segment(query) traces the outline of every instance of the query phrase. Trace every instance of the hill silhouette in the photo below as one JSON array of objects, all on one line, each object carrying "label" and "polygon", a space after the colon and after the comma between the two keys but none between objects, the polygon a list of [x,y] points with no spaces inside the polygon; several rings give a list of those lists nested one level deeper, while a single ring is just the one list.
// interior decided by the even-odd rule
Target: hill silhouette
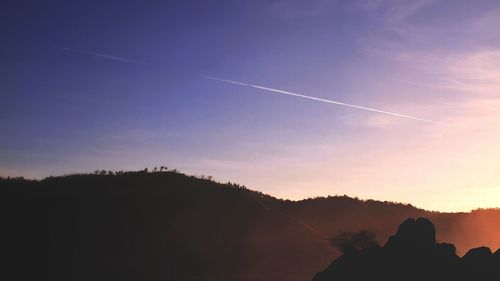
[{"label": "hill silhouette", "polygon": [[494,255],[488,247],[481,247],[470,250],[461,258],[457,255],[453,244],[436,242],[436,230],[431,221],[425,218],[406,219],[399,227],[395,235],[390,237],[387,243],[382,247],[376,244],[372,244],[362,249],[346,252],[338,258],[325,270],[314,277],[312,281],[353,280],[431,280],[494,280],[500,266],[500,250],[497,250]]},{"label": "hill silhouette", "polygon": [[229,183],[224,184],[171,171],[149,172],[140,171],[115,174],[106,173],[50,177],[39,181],[19,179],[0,179],[0,208],[2,227],[1,237],[3,242],[1,254],[5,263],[1,275],[9,276],[8,280],[239,280],[309,280],[320,270],[326,267],[340,252],[330,245],[329,239],[340,232],[349,232],[368,229],[376,234],[376,241],[386,241],[404,218],[425,216],[431,218],[440,230],[437,240],[454,242],[459,254],[478,245],[499,246],[500,238],[496,234],[500,226],[500,212],[496,210],[480,210],[469,213],[444,213],[430,212],[403,204],[351,198],[344,196],[308,199],[297,201],[282,200]]}]

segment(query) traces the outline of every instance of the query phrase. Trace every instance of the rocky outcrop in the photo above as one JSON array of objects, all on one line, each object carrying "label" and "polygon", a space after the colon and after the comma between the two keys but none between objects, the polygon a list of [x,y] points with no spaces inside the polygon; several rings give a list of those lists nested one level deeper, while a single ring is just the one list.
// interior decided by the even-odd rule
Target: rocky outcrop
[{"label": "rocky outcrop", "polygon": [[436,230],[431,221],[425,218],[406,219],[399,227],[395,235],[390,237],[386,244],[382,247],[376,245],[353,253],[347,253],[339,257],[325,270],[314,277],[313,281],[330,281],[347,280],[352,281],[365,280],[498,280],[493,278],[500,268],[500,250],[493,254],[489,248],[483,247],[472,249],[461,258],[456,255],[454,245],[446,243],[436,243]]}]

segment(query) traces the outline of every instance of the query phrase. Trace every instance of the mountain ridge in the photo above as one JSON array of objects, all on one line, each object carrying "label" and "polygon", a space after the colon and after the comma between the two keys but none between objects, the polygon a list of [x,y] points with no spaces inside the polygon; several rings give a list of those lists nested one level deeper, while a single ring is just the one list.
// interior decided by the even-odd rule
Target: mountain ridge
[{"label": "mountain ridge", "polygon": [[[148,280],[269,280],[310,280],[315,273],[325,267],[340,253],[329,244],[328,238],[342,231],[355,231],[368,228],[375,232],[379,241],[387,239],[402,220],[408,217],[428,216],[442,229],[440,239],[454,242],[459,250],[469,248],[473,245],[497,245],[500,241],[489,237],[479,237],[476,231],[471,231],[477,217],[486,220],[483,225],[500,227],[491,223],[500,217],[499,210],[480,210],[469,213],[446,213],[430,212],[405,204],[351,198],[347,196],[325,197],[295,201],[278,199],[233,183],[218,183],[208,179],[189,176],[173,171],[149,172],[139,171],[107,175],[81,174],[48,178],[41,180],[0,179],[0,200],[7,240],[12,242],[5,253],[15,258],[9,268],[21,277],[16,280],[27,280],[36,277],[23,270],[28,264],[38,279],[42,276],[54,280],[101,280],[96,275],[114,279],[133,280],[148,274]],[[458,232],[463,241],[456,242]]]}]

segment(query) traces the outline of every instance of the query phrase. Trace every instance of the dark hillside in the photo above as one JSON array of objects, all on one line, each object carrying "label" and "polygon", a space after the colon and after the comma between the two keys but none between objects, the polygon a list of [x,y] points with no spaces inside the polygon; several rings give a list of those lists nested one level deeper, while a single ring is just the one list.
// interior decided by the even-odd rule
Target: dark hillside
[{"label": "dark hillside", "polygon": [[[325,242],[319,239],[306,229],[264,206],[259,200],[263,195],[247,190],[170,172],[158,173],[130,173],[122,175],[89,175],[49,178],[38,182],[2,180],[1,201],[4,241],[8,241],[6,250],[2,251],[11,265],[8,271],[21,280],[238,280],[269,280],[279,278],[291,280],[303,280],[315,272],[314,264],[326,264],[330,256]],[[306,264],[293,270],[279,270],[297,264]],[[306,265],[307,257],[313,257],[316,261]]]},{"label": "dark hillside", "polygon": [[[500,229],[499,212],[494,210],[460,214],[429,213],[408,205],[374,201],[363,201],[343,196],[302,200],[297,202],[282,200],[230,184],[222,184],[174,172],[130,172],[117,175],[77,175],[47,178],[40,181],[13,179],[0,179],[0,206],[2,226],[2,255],[8,263],[1,275],[16,277],[7,280],[268,280],[310,280],[315,273],[327,266],[338,253],[329,243],[328,239],[340,231],[354,231],[367,228],[375,232],[380,242],[386,240],[404,218],[425,215],[432,218],[442,234],[438,239],[455,243],[459,249],[480,245],[494,246],[500,239],[492,230],[486,231],[487,236],[476,233],[474,226],[487,225],[492,229]],[[465,237],[463,244],[459,237]]]}]

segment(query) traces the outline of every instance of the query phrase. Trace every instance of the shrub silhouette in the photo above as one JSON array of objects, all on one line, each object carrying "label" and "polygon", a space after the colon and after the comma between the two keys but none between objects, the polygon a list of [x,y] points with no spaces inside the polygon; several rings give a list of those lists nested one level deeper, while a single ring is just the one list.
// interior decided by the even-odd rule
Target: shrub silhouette
[{"label": "shrub silhouette", "polygon": [[330,239],[331,244],[341,252],[345,254],[351,254],[365,249],[371,247],[378,245],[375,240],[375,234],[370,231],[366,230],[361,230],[357,232],[341,232]]}]

